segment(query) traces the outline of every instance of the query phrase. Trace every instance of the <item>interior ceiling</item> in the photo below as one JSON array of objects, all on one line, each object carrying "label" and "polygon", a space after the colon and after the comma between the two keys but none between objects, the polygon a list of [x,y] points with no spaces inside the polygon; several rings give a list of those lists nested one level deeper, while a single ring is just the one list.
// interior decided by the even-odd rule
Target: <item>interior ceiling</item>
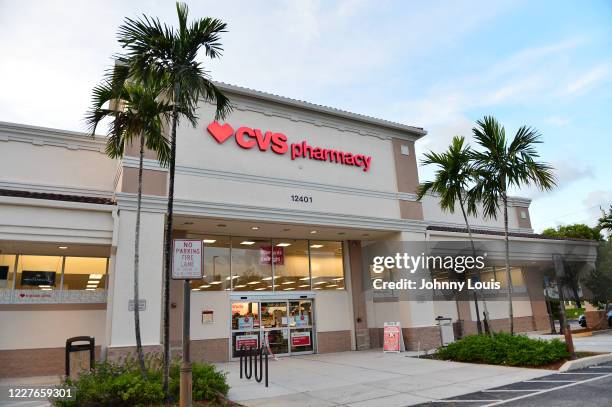
[{"label": "interior ceiling", "polygon": [[[0,254],[20,254],[43,255],[87,257],[109,257],[111,251],[109,246],[77,244],[58,242],[52,242],[0,241]],[[60,247],[65,247],[65,249],[60,249]]]},{"label": "interior ceiling", "polygon": [[387,236],[393,232],[386,231],[320,226],[303,225],[280,223],[249,221],[242,221],[222,219],[202,218],[197,218],[185,216],[174,216],[174,230],[183,230],[190,233],[218,235],[226,235],[265,238],[281,238],[323,240],[376,240]]}]

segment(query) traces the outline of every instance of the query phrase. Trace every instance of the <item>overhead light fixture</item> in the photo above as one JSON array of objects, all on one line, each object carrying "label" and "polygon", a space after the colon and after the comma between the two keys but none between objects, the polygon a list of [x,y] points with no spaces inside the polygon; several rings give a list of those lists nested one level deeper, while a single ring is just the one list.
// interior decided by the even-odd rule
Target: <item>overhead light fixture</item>
[{"label": "overhead light fixture", "polygon": [[284,291],[295,290],[295,288],[291,287],[287,288],[285,288]]},{"label": "overhead light fixture", "polygon": [[311,280],[310,279],[310,277],[304,277],[302,278],[298,279],[301,281]]},{"label": "overhead light fixture", "polygon": [[293,284],[296,282],[294,281],[286,281],[281,283],[282,285]]},{"label": "overhead light fixture", "polygon": [[340,281],[344,279],[343,277],[338,277],[340,278],[334,278],[333,281]]},{"label": "overhead light fixture", "polygon": [[51,288],[43,288],[40,290],[45,291],[50,291],[53,289]]},{"label": "overhead light fixture", "polygon": [[247,286],[243,284],[238,285],[234,286],[234,288],[243,288]]},{"label": "overhead light fixture", "polygon": [[89,284],[99,284],[100,280],[90,280],[86,283]]},{"label": "overhead light fixture", "polygon": [[87,285],[86,288],[97,288],[97,285]]},{"label": "overhead light fixture", "polygon": [[338,285],[336,284],[332,284],[327,286],[329,288],[335,287],[338,287]]},{"label": "overhead light fixture", "polygon": [[284,243],[279,243],[275,246],[280,247],[287,247],[291,245],[291,243],[287,243],[283,242]]},{"label": "overhead light fixture", "polygon": [[196,289],[192,289],[191,291],[202,291],[198,288],[194,288]]},{"label": "overhead light fixture", "polygon": [[251,281],[247,283],[249,285],[253,285],[261,283],[261,281]]},{"label": "overhead light fixture", "polygon": [[216,240],[214,239],[205,239],[204,238],[203,243],[207,244],[211,244],[216,242]]},{"label": "overhead light fixture", "polygon": [[309,246],[311,247],[309,248],[314,248],[316,249],[321,248],[324,246],[320,244],[313,244]]},{"label": "overhead light fixture", "polygon": [[68,248],[68,246],[58,246],[58,249],[63,250],[69,249]]},{"label": "overhead light fixture", "polygon": [[339,290],[343,290],[345,288],[343,287],[338,287],[335,289]]},{"label": "overhead light fixture", "polygon": [[316,230],[312,230],[311,229],[310,234],[315,234],[318,232]]},{"label": "overhead light fixture", "polygon": [[256,242],[252,241],[243,241],[239,244],[244,245],[252,245]]},{"label": "overhead light fixture", "polygon": [[49,288],[52,286],[48,285],[40,285],[37,287],[42,288]]},{"label": "overhead light fixture", "polygon": [[222,282],[220,281],[213,281],[209,284],[214,285],[222,284]]},{"label": "overhead light fixture", "polygon": [[254,230],[259,230],[259,227],[257,226],[252,226],[251,229]]},{"label": "overhead light fixture", "polygon": [[308,284],[304,284],[299,286],[301,288],[307,287],[311,286]]},{"label": "overhead light fixture", "polygon": [[202,285],[198,288],[208,288],[212,285],[208,284],[203,284],[205,285]]},{"label": "overhead light fixture", "polygon": [[320,290],[323,288],[319,287],[315,287],[314,290]]},{"label": "overhead light fixture", "polygon": [[266,277],[261,280],[266,281],[272,280],[272,277]]},{"label": "overhead light fixture", "polygon": [[89,291],[94,291],[97,289],[93,288],[87,288],[84,290]]},{"label": "overhead light fixture", "polygon": [[327,282],[323,281],[320,281],[312,284],[316,285],[324,284]]},{"label": "overhead light fixture", "polygon": [[267,288],[265,287],[258,287],[260,288],[255,288],[256,292],[257,291],[265,290]]},{"label": "overhead light fixture", "polygon": [[101,279],[103,275],[101,274],[90,274],[89,277],[89,279],[93,280],[97,280]]}]

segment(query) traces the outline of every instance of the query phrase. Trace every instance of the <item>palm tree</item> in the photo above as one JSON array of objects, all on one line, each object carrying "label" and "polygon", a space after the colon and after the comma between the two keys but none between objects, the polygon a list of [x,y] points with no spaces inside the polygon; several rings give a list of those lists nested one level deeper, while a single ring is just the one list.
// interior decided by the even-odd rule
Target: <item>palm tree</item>
[{"label": "palm tree", "polygon": [[610,233],[612,233],[612,204],[611,204],[608,212],[606,213],[605,209],[600,210],[602,211],[602,216],[598,220],[598,228],[601,230],[606,230]]},{"label": "palm tree", "polygon": [[535,146],[541,142],[539,133],[535,129],[525,126],[521,126],[511,141],[506,138],[504,127],[494,118],[486,115],[482,120],[476,122],[477,126],[473,128],[473,134],[476,141],[484,151],[474,151],[472,155],[475,168],[478,175],[473,197],[482,201],[485,216],[497,218],[500,204],[500,200],[503,207],[505,247],[505,267],[507,279],[507,285],[510,326],[510,333],[514,334],[512,295],[513,289],[512,285],[509,255],[508,210],[508,189],[512,187],[519,188],[523,186],[533,185],[542,190],[551,190],[556,184],[552,167],[546,163],[535,161],[539,156]]},{"label": "palm tree", "polygon": [[[169,303],[170,271],[173,218],[174,188],[176,150],[176,132],[181,110],[192,114],[187,118],[194,127],[197,123],[194,113],[200,99],[216,104],[215,119],[222,119],[232,110],[229,100],[215,85],[201,63],[195,60],[202,47],[206,57],[217,58],[221,56],[222,48],[219,35],[225,31],[227,25],[218,19],[206,18],[199,19],[188,25],[188,6],[178,2],[176,6],[179,25],[178,29],[161,23],[158,18],[143,16],[138,19],[127,18],[118,31],[119,42],[125,50],[125,54],[118,57],[129,69],[129,75],[145,83],[165,83],[165,93],[172,102],[172,112],[170,142],[168,203],[165,230],[164,253],[163,335],[164,353],[163,390],[168,395],[170,350],[169,345]],[[189,304],[189,287],[185,286],[184,291],[186,304]]]},{"label": "palm tree", "polygon": [[[140,327],[140,318],[138,305],[139,299],[139,255],[144,148],[155,151],[161,164],[167,164],[170,152],[168,140],[163,136],[163,128],[169,121],[172,108],[170,104],[162,101],[158,101],[159,89],[146,88],[138,84],[124,82],[111,77],[93,89],[92,107],[85,117],[93,137],[97,127],[103,119],[111,118],[112,122],[108,125],[108,134],[106,146],[106,154],[113,159],[123,157],[126,144],[131,144],[134,140],[138,140],[140,146],[139,153],[139,162],[137,204],[134,251],[134,314],[136,345],[139,364],[142,376],[146,379],[146,371],[142,346]],[[104,108],[107,103],[110,108]]]},{"label": "palm tree", "polygon": [[[474,257],[477,256],[471,228],[468,219],[468,215],[476,215],[477,211],[475,199],[469,199],[469,191],[475,179],[475,173],[471,162],[472,150],[465,142],[465,137],[455,136],[446,152],[440,154],[433,152],[426,153],[425,158],[420,162],[424,165],[436,165],[438,168],[434,181],[423,182],[417,189],[417,200],[421,200],[429,192],[434,192],[440,196],[439,204],[443,210],[454,214],[457,202],[459,204],[467,229]],[[477,320],[478,334],[482,333],[482,328],[480,318],[476,293],[474,292]],[[485,320],[489,317],[485,302]]]}]

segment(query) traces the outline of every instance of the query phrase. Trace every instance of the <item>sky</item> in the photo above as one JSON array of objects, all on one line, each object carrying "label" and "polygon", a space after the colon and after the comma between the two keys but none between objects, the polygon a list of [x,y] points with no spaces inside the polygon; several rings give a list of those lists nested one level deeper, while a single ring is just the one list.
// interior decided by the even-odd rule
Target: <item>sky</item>
[{"label": "sky", "polygon": [[[455,134],[471,139],[473,123],[485,115],[493,115],[505,126],[507,135],[513,135],[521,125],[533,126],[541,133],[543,142],[538,148],[542,160],[554,165],[559,185],[551,193],[525,188],[512,193],[532,199],[531,216],[534,230],[574,223],[595,224],[601,209],[612,204],[612,1],[380,1],[188,1],[192,18],[208,16],[220,18],[228,24],[228,32],[223,35],[224,57],[213,61],[201,59],[216,80],[425,128],[429,134],[416,143],[418,156],[429,150],[443,151]],[[79,131],[86,130],[82,119],[89,105],[91,89],[113,63],[112,55],[120,51],[115,32],[124,19],[145,14],[159,17],[164,23],[177,24],[173,1],[0,1],[0,120]],[[432,168],[420,167],[420,180],[431,179]]]}]

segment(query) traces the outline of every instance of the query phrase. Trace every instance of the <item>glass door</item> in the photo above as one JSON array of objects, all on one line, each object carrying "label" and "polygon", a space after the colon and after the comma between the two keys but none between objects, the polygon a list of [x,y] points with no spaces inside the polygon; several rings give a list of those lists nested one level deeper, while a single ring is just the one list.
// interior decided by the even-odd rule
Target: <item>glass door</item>
[{"label": "glass door", "polygon": [[315,347],[313,305],[313,299],[275,299],[273,300],[249,301],[236,301],[231,304],[232,312],[231,328],[232,332],[231,345],[233,359],[238,357],[238,351],[242,346],[246,348],[269,344],[271,352],[278,356],[287,356],[293,354],[304,354],[313,353]]}]

